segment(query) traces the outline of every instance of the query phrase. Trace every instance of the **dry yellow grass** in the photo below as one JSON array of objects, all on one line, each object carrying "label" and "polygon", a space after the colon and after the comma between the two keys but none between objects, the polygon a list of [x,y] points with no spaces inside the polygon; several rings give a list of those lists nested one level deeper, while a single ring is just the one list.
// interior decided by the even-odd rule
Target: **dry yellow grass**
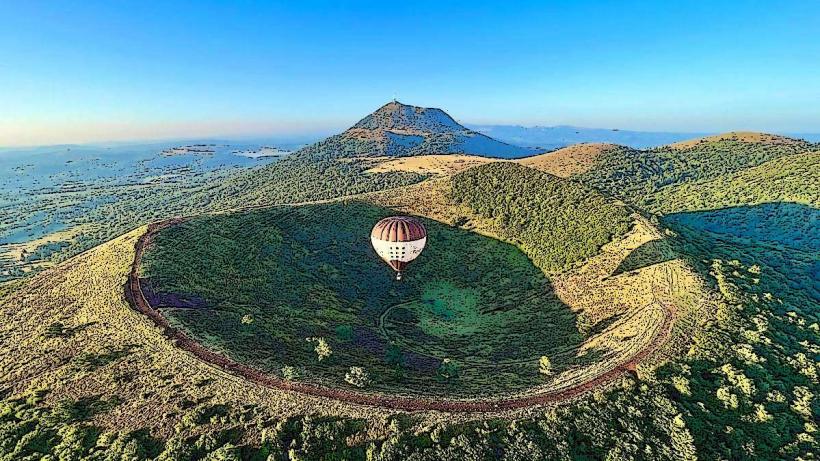
[{"label": "dry yellow grass", "polygon": [[703,143],[725,141],[732,141],[750,143],[789,144],[793,144],[802,143],[803,141],[783,136],[769,134],[756,132],[743,132],[741,131],[735,132],[734,131],[675,143],[668,145],[668,147],[681,150],[691,148]]},{"label": "dry yellow grass", "polygon": [[604,143],[586,143],[569,146],[552,152],[517,160],[517,163],[549,173],[559,177],[568,177],[572,175],[583,173],[590,169],[599,155],[607,151],[618,147],[617,145]]},{"label": "dry yellow grass", "polygon": [[397,171],[411,172],[424,174],[441,175],[451,175],[479,165],[495,161],[496,160],[483,157],[464,155],[427,155],[423,156],[405,157],[396,158],[384,157],[375,159],[377,163],[368,170],[368,172],[375,173],[381,173]]},{"label": "dry yellow grass", "polygon": [[511,160],[503,160],[467,155],[431,155],[399,158],[383,157],[365,160],[373,165],[366,171],[374,173],[382,173],[396,171],[411,172],[441,176],[452,175],[476,166],[499,161],[511,161],[564,178],[588,171],[593,165],[598,156],[609,150],[619,148],[616,144],[600,143],[583,143],[570,146],[551,152],[521,159]]}]

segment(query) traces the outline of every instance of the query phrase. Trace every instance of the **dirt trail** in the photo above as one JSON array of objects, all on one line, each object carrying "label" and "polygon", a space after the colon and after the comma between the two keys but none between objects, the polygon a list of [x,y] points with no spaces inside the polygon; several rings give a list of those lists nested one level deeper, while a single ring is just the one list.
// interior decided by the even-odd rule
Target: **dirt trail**
[{"label": "dirt trail", "polygon": [[334,399],[355,404],[377,406],[407,411],[484,412],[498,412],[554,403],[571,399],[611,382],[632,370],[642,361],[664,344],[671,334],[672,325],[675,314],[674,309],[662,302],[665,318],[651,342],[627,361],[610,370],[572,387],[527,396],[489,400],[454,400],[405,397],[364,393],[312,384],[286,381],[230,359],[208,349],[189,337],[182,331],[172,327],[159,311],[150,306],[143,294],[138,273],[144,251],[157,230],[183,222],[185,218],[175,218],[149,225],[147,232],[139,238],[136,244],[135,258],[125,288],[126,297],[132,307],[150,318],[163,332],[166,337],[175,342],[177,346],[204,361],[250,381],[279,389]]}]

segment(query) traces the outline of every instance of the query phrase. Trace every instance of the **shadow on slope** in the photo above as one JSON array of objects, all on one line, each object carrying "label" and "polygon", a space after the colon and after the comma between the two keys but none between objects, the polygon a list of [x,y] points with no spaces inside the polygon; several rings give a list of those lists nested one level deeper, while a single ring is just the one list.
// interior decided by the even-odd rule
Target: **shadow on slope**
[{"label": "shadow on slope", "polygon": [[749,280],[750,284],[760,285],[768,292],[780,292],[798,305],[806,294],[816,303],[820,303],[820,235],[820,210],[806,205],[789,203],[769,203],[760,205],[735,207],[708,211],[671,214],[663,218],[663,223],[680,234],[679,243],[690,247],[689,253],[704,255],[711,259],[741,260],[743,264],[759,266],[759,281]]},{"label": "shadow on slope", "polygon": [[641,245],[630,253],[620,264],[611,276],[620,275],[624,273],[629,272],[676,259],[677,257],[670,248],[668,243],[664,240],[651,240]]},{"label": "shadow on slope", "polygon": [[[689,426],[697,446],[702,447],[703,455],[716,458],[730,452],[744,453],[743,444],[755,440],[753,457],[764,459],[794,458],[801,447],[792,441],[803,431],[805,421],[817,416],[809,407],[804,417],[770,400],[758,408],[772,412],[763,419],[774,419],[773,423],[762,423],[761,418],[750,418],[744,408],[751,408],[751,398],[734,389],[727,393],[726,376],[741,376],[760,395],[796,394],[815,385],[810,354],[805,353],[817,337],[815,326],[820,314],[820,238],[817,231],[820,210],[808,206],[789,203],[770,203],[764,205],[735,207],[708,211],[680,213],[663,217],[664,223],[678,233],[677,243],[707,278],[715,283],[726,303],[720,307],[714,323],[697,335],[695,360],[686,361],[685,368],[673,363],[665,365],[655,372],[662,381],[676,379],[685,384],[686,391],[677,394],[676,401],[695,417]],[[715,438],[714,427],[732,427],[733,431]]]}]

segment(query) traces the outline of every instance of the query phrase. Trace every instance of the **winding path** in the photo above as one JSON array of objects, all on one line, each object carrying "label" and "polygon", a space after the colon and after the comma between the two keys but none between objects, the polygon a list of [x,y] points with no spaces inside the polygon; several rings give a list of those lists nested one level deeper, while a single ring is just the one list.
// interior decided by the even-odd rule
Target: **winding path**
[{"label": "winding path", "polygon": [[209,364],[220,367],[230,373],[258,384],[288,391],[298,392],[314,396],[334,399],[354,404],[376,406],[405,411],[484,412],[497,412],[550,404],[571,399],[611,382],[632,370],[642,361],[664,344],[671,334],[671,329],[675,314],[675,309],[661,302],[665,314],[663,322],[648,345],[620,365],[578,384],[566,388],[512,398],[463,400],[433,399],[360,392],[305,383],[287,381],[235,361],[221,354],[209,350],[180,330],[173,327],[162,314],[151,306],[143,295],[138,272],[144,251],[156,231],[183,222],[183,217],[149,224],[147,232],[139,237],[135,246],[135,256],[125,288],[125,296],[132,308],[147,316],[161,329],[166,337],[175,342],[177,346]]}]

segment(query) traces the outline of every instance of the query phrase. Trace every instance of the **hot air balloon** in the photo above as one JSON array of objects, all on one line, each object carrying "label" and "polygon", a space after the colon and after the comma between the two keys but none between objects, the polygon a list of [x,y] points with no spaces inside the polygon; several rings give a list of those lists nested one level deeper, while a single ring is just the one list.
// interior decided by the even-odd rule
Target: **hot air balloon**
[{"label": "hot air balloon", "polygon": [[414,260],[421,253],[425,246],[427,238],[427,231],[421,222],[414,218],[407,216],[392,216],[380,220],[373,228],[371,234],[371,241],[376,253],[396,271],[396,280],[401,280],[402,272],[410,262]]}]

